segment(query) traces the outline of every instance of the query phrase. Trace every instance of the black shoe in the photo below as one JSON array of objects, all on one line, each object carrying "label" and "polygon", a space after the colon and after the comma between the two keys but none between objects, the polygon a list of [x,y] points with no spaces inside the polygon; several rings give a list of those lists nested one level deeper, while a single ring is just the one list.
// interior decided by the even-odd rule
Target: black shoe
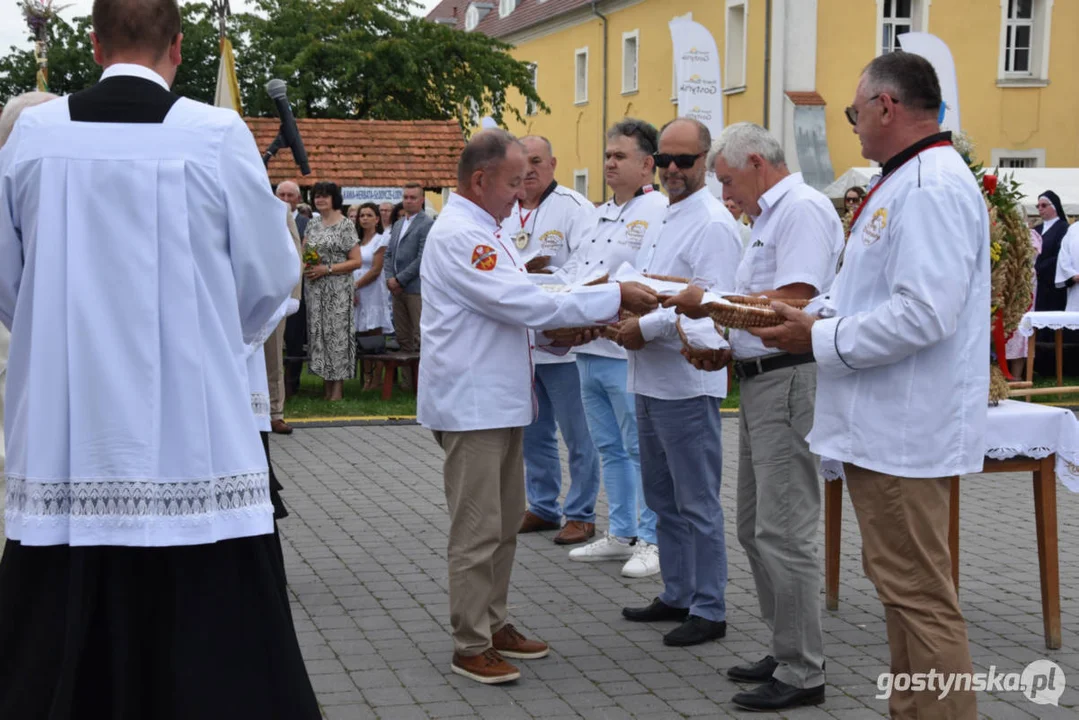
[{"label": "black shoe", "polygon": [[691,614],[683,624],[665,635],[663,641],[666,646],[689,646],[703,643],[712,640],[723,638],[726,633],[726,621],[711,621]]},{"label": "black shoe", "polygon": [[641,608],[623,608],[622,613],[623,617],[629,620],[637,622],[676,621],[682,622],[689,616],[689,609],[671,607],[656,597],[649,606]]},{"label": "black shoe", "polygon": [[770,654],[763,659],[757,662],[748,665],[736,666],[729,669],[726,674],[729,679],[741,682],[751,682],[764,683],[768,681],[772,678],[774,672],[778,666],[778,662]]},{"label": "black shoe", "polygon": [[810,688],[797,688],[786,684],[773,678],[768,682],[752,690],[738,693],[732,698],[732,702],[737,706],[744,709],[755,711],[776,711],[801,706],[822,704],[825,699],[825,685],[823,684]]}]

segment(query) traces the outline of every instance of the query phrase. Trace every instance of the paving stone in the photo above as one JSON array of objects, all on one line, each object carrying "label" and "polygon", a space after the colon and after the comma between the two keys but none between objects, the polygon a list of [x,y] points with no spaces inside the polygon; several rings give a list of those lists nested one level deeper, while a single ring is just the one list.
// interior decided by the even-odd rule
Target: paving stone
[{"label": "paving stone", "polygon": [[[674,625],[629,623],[620,616],[621,607],[645,605],[662,590],[660,577],[632,580],[620,577],[620,563],[573,564],[547,534],[520,536],[509,601],[511,620],[525,633],[551,643],[552,656],[539,662],[517,661],[523,678],[506,686],[488,688],[451,673],[446,560],[448,522],[441,476],[442,454],[427,431],[415,426],[399,425],[298,429],[290,436],[272,436],[272,455],[291,515],[280,524],[294,620],[303,655],[326,720],[441,718],[594,718],[606,720],[641,717],[757,718],[730,705],[730,696],[744,688],[722,675],[732,665],[756,661],[771,650],[768,630],[760,619],[753,579],[735,534],[736,420],[723,419],[724,467],[721,501],[725,511],[729,575],[726,598],[730,622],[726,639],[690,648],[667,648],[661,639]],[[1073,680],[1056,706],[1035,705],[1016,692],[979,694],[979,714],[994,720],[1035,717],[1053,720],[1079,716],[1079,650],[1066,632],[1079,624],[1079,496],[1057,486],[1064,649],[1049,652],[1044,646],[1030,475],[1001,475],[965,477],[962,487],[960,602],[968,622],[972,654],[977,670],[1020,671],[1032,660],[1049,657]],[[877,677],[888,668],[889,655],[882,609],[872,584],[862,575],[859,532],[848,497],[844,497],[839,610],[822,612],[829,685],[824,705],[790,712],[790,718],[851,720],[887,716],[887,702],[875,699]],[[597,505],[597,533],[606,532],[607,505],[602,493]]]}]

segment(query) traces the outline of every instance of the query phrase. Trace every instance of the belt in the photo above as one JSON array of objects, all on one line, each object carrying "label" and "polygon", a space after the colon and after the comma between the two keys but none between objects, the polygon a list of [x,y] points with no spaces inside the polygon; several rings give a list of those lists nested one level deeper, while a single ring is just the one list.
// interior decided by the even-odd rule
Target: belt
[{"label": "belt", "polygon": [[803,354],[785,354],[768,357],[760,357],[748,360],[734,362],[734,374],[741,380],[748,379],[767,372],[814,362],[814,357],[811,352]]}]

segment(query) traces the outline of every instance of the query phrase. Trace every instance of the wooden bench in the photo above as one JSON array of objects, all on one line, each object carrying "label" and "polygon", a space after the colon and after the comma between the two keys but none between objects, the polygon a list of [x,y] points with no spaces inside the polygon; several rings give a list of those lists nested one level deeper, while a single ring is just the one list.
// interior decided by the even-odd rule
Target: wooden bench
[{"label": "wooden bench", "polygon": [[384,368],[381,399],[386,401],[391,399],[396,377],[397,369],[406,367],[412,369],[412,388],[414,393],[418,391],[418,366],[420,358],[420,353],[398,352],[391,352],[364,354],[358,355],[362,375],[366,363],[372,363],[371,367],[372,371],[380,367]]}]

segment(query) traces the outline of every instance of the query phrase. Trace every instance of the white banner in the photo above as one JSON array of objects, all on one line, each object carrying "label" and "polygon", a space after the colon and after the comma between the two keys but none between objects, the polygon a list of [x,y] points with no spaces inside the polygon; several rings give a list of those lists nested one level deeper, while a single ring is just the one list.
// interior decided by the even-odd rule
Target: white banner
[{"label": "white banner", "polygon": [[403,196],[403,189],[399,187],[343,187],[341,191],[344,205],[360,204],[366,202],[373,202],[377,204],[385,202],[397,203],[401,201]]},{"label": "white banner", "polygon": [[900,34],[897,38],[903,50],[921,56],[930,62],[937,74],[942,93],[942,98],[946,109],[940,121],[942,129],[957,132],[961,130],[957,73],[953,57],[946,43],[938,37],[929,33],[919,32]]},{"label": "white banner", "polygon": [[[708,127],[714,140],[724,128],[722,80],[719,56],[714,38],[704,26],[690,19],[677,18],[669,22],[678,84],[677,96],[679,116],[696,119]],[[708,185],[714,195],[721,198],[721,188],[710,168],[707,177]]]}]

